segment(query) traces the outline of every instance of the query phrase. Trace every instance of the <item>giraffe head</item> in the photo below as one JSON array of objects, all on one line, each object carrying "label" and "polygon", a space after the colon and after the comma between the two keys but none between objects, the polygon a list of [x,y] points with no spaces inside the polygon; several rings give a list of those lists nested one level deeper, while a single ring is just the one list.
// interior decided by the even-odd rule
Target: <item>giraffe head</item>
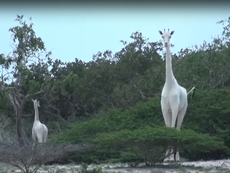
[{"label": "giraffe head", "polygon": [[32,100],[34,104],[34,106],[40,107],[40,103],[37,99],[33,100],[32,98]]},{"label": "giraffe head", "polygon": [[169,29],[167,30],[164,29],[164,32],[160,31],[159,32],[162,36],[162,37],[165,47],[167,47],[170,43],[171,36],[173,35],[174,31],[171,31],[170,33]]}]

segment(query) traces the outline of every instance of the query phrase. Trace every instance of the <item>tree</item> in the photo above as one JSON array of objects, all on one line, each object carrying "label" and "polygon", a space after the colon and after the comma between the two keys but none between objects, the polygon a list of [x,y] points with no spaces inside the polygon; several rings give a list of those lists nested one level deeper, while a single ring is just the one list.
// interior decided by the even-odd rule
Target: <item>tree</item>
[{"label": "tree", "polygon": [[223,31],[221,35],[214,37],[210,43],[207,43],[205,40],[201,46],[196,45],[192,48],[181,49],[177,56],[177,60],[174,61],[175,70],[174,70],[178,80],[187,88],[191,88],[191,86],[195,86],[200,89],[222,89],[226,88],[230,86],[230,75],[229,64],[230,66],[229,55],[230,51],[229,48],[230,42],[229,38],[230,34],[230,17],[226,20],[222,20],[216,23],[223,25]]},{"label": "tree", "polygon": [[[45,49],[44,43],[40,37],[37,37],[33,29],[33,23],[28,24],[23,20],[23,16],[17,15],[16,21],[19,21],[19,26],[13,27],[8,30],[12,33],[13,38],[14,48],[12,56],[9,56],[3,59],[2,65],[3,65],[9,69],[13,69],[11,73],[13,76],[9,74],[6,80],[10,80],[11,77],[13,77],[11,83],[8,85],[5,84],[3,89],[7,91],[11,104],[13,105],[16,116],[17,134],[19,142],[22,144],[24,143],[23,139],[22,122],[22,118],[24,107],[27,101],[31,95],[28,91],[28,88],[25,88],[25,84],[30,80],[30,81],[34,78],[32,71],[28,67],[34,64],[39,63],[43,61],[40,57],[39,53],[44,53]],[[37,86],[31,86],[27,84],[27,86],[32,87],[38,87],[40,84],[40,88],[41,89],[32,94],[37,95],[44,92],[42,88],[45,83],[41,84],[37,83],[36,82]]]}]

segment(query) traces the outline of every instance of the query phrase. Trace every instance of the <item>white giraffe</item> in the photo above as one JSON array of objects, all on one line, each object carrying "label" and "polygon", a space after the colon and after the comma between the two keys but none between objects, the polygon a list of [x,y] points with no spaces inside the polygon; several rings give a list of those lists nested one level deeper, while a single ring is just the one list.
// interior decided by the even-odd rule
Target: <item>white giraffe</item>
[{"label": "white giraffe", "polygon": [[39,114],[38,107],[40,107],[40,104],[38,100],[36,99],[34,100],[32,99],[34,106],[35,114],[34,121],[32,129],[32,138],[34,142],[35,144],[35,142],[40,143],[45,143],[47,139],[48,133],[48,129],[45,125],[40,122],[39,118]]},{"label": "white giraffe", "polygon": [[[171,44],[170,43],[171,36],[173,35],[174,31],[168,31],[164,29],[164,34],[161,30],[159,32],[162,36],[165,48],[166,48],[166,79],[161,95],[161,108],[165,123],[167,127],[175,128],[176,125],[176,129],[180,130],[183,121],[187,108],[188,103],[187,99],[187,95],[190,93],[195,91],[195,87],[193,87],[187,94],[187,90],[183,87],[179,85],[175,77],[174,76],[172,68],[172,61],[170,49]],[[172,148],[166,151],[166,155],[167,157],[163,160],[166,161],[178,161],[180,160],[179,151],[176,152],[176,155]],[[169,156],[168,156],[170,153],[174,153]]]}]

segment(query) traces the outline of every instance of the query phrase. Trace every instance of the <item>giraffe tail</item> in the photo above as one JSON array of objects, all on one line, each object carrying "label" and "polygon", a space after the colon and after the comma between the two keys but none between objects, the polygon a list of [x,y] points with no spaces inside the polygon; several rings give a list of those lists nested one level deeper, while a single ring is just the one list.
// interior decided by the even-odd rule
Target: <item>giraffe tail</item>
[{"label": "giraffe tail", "polygon": [[187,94],[188,96],[191,92],[191,95],[192,93],[191,98],[194,97],[196,88],[195,89],[195,85]]}]

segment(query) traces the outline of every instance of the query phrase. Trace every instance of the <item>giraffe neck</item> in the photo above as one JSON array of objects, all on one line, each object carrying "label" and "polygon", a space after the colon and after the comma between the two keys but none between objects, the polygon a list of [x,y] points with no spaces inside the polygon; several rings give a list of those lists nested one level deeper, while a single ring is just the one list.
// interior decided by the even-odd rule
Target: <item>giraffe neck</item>
[{"label": "giraffe neck", "polygon": [[34,122],[37,121],[39,121],[39,115],[38,106],[34,105],[35,113]]},{"label": "giraffe neck", "polygon": [[173,72],[172,67],[172,61],[170,48],[170,44],[168,42],[168,45],[166,47],[166,84],[171,85],[175,82],[176,82]]}]

